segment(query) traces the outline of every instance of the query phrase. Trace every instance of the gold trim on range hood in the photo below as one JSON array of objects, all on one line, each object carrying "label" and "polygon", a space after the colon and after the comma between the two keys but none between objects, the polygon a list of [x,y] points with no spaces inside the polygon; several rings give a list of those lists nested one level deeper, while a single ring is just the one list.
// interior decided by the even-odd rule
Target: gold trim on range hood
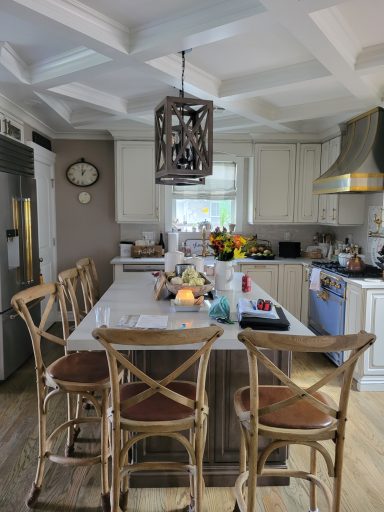
[{"label": "gold trim on range hood", "polygon": [[346,134],[343,138],[341,152],[335,163],[319,178],[313,182],[313,194],[326,194],[356,192],[375,192],[384,190],[384,111],[380,106],[368,112],[352,119],[346,124]]}]

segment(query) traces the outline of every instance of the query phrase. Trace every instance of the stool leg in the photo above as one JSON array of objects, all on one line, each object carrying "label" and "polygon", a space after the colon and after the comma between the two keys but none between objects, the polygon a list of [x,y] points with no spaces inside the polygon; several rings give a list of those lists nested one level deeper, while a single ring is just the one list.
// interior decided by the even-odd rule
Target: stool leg
[{"label": "stool leg", "polygon": [[203,482],[203,464],[204,442],[204,423],[197,426],[195,449],[196,457],[196,461],[195,496],[195,512],[202,512],[203,508],[204,480]]},{"label": "stool leg", "polygon": [[[317,506],[317,488],[316,484],[312,481],[310,481],[310,512],[316,512],[318,511]],[[316,475],[317,471],[317,451],[313,448],[311,448],[310,457],[310,472],[312,475]]]},{"label": "stool leg", "polygon": [[108,419],[107,415],[108,399],[108,389],[102,390],[101,403],[101,478],[102,500],[102,504],[103,512],[110,512],[110,492],[108,478],[108,460],[109,456],[108,439]]},{"label": "stool leg", "polygon": [[333,486],[333,497],[332,512],[339,512],[341,504],[341,497],[342,475],[343,463],[344,441],[344,434],[338,438],[336,442],[335,453],[335,474]]},{"label": "stool leg", "polygon": [[257,473],[258,451],[258,438],[257,431],[253,430],[255,431],[249,433],[248,454],[248,469],[249,473],[248,478],[248,484],[247,507],[247,512],[256,512],[256,501],[257,479]]},{"label": "stool leg", "polygon": [[[69,425],[67,433],[67,441],[65,449],[65,454],[68,458],[74,455],[75,430],[74,425]],[[75,409],[73,405],[73,396],[70,392],[66,394],[67,404],[67,417],[68,421],[74,419],[75,415]]]},{"label": "stool leg", "polygon": [[38,421],[39,423],[38,428],[39,436],[38,461],[35,478],[30,492],[26,501],[27,506],[31,508],[33,507],[37,500],[41,490],[44,474],[45,465],[46,441],[46,411],[44,408],[44,402],[45,388],[38,376]]},{"label": "stool leg", "polygon": [[[194,510],[195,506],[196,493],[195,489],[196,481],[196,469],[195,471],[191,471],[189,475],[190,487],[190,504],[187,509],[188,510]],[[196,455],[196,438],[195,434],[194,429],[190,429],[189,434],[189,440],[191,444],[194,448]],[[193,462],[190,456],[189,458],[189,462],[192,467]]]},{"label": "stool leg", "polygon": [[[124,512],[127,510],[128,504],[129,482],[129,476],[127,475],[122,477],[121,487],[120,494],[120,507],[122,510]],[[122,434],[122,449],[129,439],[129,432],[123,429]],[[124,461],[123,462],[123,466],[128,465],[129,463],[129,459],[130,455],[128,451]]]},{"label": "stool leg", "polygon": [[117,419],[118,412],[114,411],[114,415],[112,419],[112,430],[111,428],[112,436],[112,474],[111,497],[111,512],[119,512],[120,481],[120,466],[119,462],[120,454],[121,437],[120,422],[118,417]]}]

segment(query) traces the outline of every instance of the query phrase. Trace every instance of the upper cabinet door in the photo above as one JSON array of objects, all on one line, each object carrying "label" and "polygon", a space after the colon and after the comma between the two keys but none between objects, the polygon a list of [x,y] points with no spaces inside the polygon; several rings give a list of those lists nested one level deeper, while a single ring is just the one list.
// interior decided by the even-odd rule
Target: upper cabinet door
[{"label": "upper cabinet door", "polygon": [[115,153],[116,217],[116,222],[133,222],[138,223],[155,222],[159,222],[159,187],[155,183],[154,158],[154,146],[153,142],[116,141],[115,146]]},{"label": "upper cabinet door", "polygon": [[295,172],[296,148],[296,144],[257,144],[255,147],[255,168],[254,173],[250,175],[250,210],[249,221],[261,223],[270,222],[293,222],[294,210],[294,194]]},{"label": "upper cabinet door", "polygon": [[300,144],[299,149],[298,167],[296,175],[296,187],[295,210],[295,221],[299,223],[313,223],[318,221],[318,215],[319,201],[318,196],[313,194],[313,181],[320,176],[321,144]]}]

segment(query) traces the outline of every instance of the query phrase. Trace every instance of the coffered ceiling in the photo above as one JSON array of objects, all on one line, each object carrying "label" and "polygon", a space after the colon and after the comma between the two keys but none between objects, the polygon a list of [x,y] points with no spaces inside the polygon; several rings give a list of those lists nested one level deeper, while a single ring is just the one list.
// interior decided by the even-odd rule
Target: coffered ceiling
[{"label": "coffered ceiling", "polygon": [[153,131],[153,110],[166,95],[177,95],[181,84],[181,50],[192,49],[186,56],[185,94],[213,100],[215,105],[214,126],[217,135],[233,134],[237,136],[259,138],[265,135],[288,138],[303,134],[322,136],[341,122],[382,103],[384,83],[384,0],[45,0],[0,0],[0,100],[12,106],[29,119],[36,120],[41,130],[53,137],[73,136],[77,134],[130,132],[150,136]]}]

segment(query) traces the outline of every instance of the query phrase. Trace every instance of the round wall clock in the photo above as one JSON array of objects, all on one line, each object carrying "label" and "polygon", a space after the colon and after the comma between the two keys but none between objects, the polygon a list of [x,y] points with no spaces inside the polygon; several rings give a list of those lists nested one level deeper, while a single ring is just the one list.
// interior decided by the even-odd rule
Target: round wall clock
[{"label": "round wall clock", "polygon": [[81,204],[87,204],[89,203],[91,199],[91,195],[87,192],[80,192],[78,196],[78,199]]},{"label": "round wall clock", "polygon": [[70,165],[67,170],[66,173],[67,178],[70,183],[76,186],[86,187],[93,185],[97,181],[99,177],[99,173],[96,167],[92,164],[86,161],[82,158],[80,162],[77,162]]}]

